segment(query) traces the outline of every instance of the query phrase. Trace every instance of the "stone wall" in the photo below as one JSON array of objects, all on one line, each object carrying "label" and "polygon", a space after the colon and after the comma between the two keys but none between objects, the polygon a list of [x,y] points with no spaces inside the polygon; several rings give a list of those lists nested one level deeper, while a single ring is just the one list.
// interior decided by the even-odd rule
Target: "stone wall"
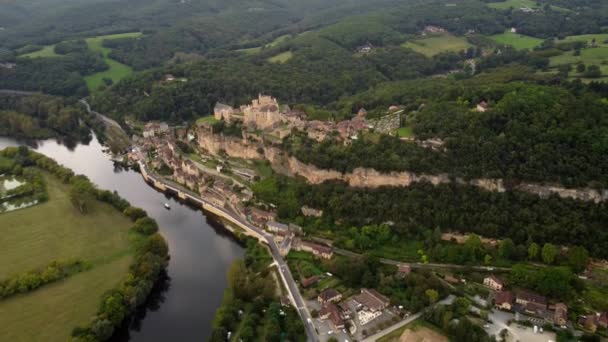
[{"label": "stone wall", "polygon": [[[213,134],[206,132],[199,132],[199,143],[200,147],[215,155],[223,151],[229,156],[238,158],[249,159],[268,160],[275,171],[281,174],[289,176],[300,176],[306,179],[310,184],[318,184],[332,180],[341,180],[354,187],[362,187],[375,188],[383,186],[406,187],[416,182],[426,181],[436,185],[449,183],[453,181],[447,174],[430,175],[426,174],[416,174],[408,171],[382,173],[374,169],[366,168],[357,168],[348,174],[333,170],[320,169],[313,165],[306,164],[276,147],[264,146],[261,142],[250,139],[241,139]],[[584,201],[592,201],[597,203],[608,200],[608,190],[599,191],[589,188],[568,189],[560,186],[529,183],[522,183],[513,187],[513,189],[534,194],[544,198],[554,193],[563,198],[571,198]],[[491,192],[505,192],[507,189],[502,179],[481,179],[466,180],[454,179],[458,184],[468,184]]]}]

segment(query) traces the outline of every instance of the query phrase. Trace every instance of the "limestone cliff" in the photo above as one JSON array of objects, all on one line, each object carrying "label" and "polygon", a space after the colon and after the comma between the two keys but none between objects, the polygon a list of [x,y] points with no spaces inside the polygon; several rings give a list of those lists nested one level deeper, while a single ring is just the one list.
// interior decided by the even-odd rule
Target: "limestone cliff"
[{"label": "limestone cliff", "polygon": [[[341,180],[354,187],[365,187],[374,188],[383,186],[406,187],[416,182],[426,181],[436,185],[449,183],[453,181],[447,174],[430,175],[426,174],[417,174],[405,171],[384,173],[368,168],[357,168],[349,173],[344,173],[334,170],[319,169],[313,165],[306,164],[276,147],[266,146],[261,142],[250,139],[242,139],[214,134],[204,133],[199,133],[199,146],[215,156],[223,150],[228,156],[237,158],[267,160],[276,172],[289,176],[300,176],[306,179],[310,184],[318,184],[332,180]],[[577,200],[599,202],[608,200],[608,190],[599,191],[589,188],[569,189],[562,186],[527,183],[522,183],[513,187],[512,189],[530,193],[543,197],[549,197],[552,193],[564,198],[572,198]],[[502,179],[481,179],[466,180],[454,179],[458,184],[467,184],[481,188],[488,191],[497,192],[505,192],[507,189]]]}]

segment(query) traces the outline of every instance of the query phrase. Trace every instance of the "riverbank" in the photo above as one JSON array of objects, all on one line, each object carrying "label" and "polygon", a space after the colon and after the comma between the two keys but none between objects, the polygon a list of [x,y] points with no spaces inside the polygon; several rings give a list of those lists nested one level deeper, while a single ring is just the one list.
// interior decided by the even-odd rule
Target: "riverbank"
[{"label": "riverbank", "polygon": [[[136,307],[144,303],[154,284],[167,266],[168,250],[166,241],[158,234],[156,222],[148,217],[145,211],[131,207],[128,202],[114,193],[98,189],[85,177],[76,175],[46,156],[26,149],[6,148],[0,154],[5,159],[13,162],[13,169],[26,173],[38,173],[42,175],[38,181],[43,183],[48,191],[42,204],[0,216],[0,226],[5,227],[1,233],[11,237],[0,244],[3,253],[0,275],[12,280],[4,284],[4,295],[16,280],[20,285],[14,286],[21,295],[0,302],[0,322],[2,339],[60,341],[72,339],[105,341],[111,337],[115,328],[131,315]],[[84,267],[74,272],[58,268],[63,260],[77,260]],[[48,264],[42,272],[15,273],[43,268]],[[146,229],[140,228],[146,219]],[[113,305],[106,305],[111,300]]]},{"label": "riverbank", "polygon": [[[166,340],[177,338],[183,341],[198,341],[208,339],[211,333],[211,326],[216,309],[220,306],[224,290],[227,284],[225,274],[231,263],[243,255],[243,248],[223,227],[206,217],[203,213],[157,191],[144,182],[140,174],[113,163],[95,136],[88,145],[65,146],[55,140],[33,141],[26,142],[0,136],[0,148],[29,144],[31,148],[54,159],[78,173],[87,175],[97,186],[116,192],[135,206],[143,208],[160,225],[160,231],[167,241],[171,252],[171,257],[165,278],[155,286],[153,294],[143,307],[139,308],[135,316],[129,321],[113,336],[112,341],[127,342],[146,342],[152,340]],[[171,206],[171,210],[167,210],[162,206],[167,201]]]}]

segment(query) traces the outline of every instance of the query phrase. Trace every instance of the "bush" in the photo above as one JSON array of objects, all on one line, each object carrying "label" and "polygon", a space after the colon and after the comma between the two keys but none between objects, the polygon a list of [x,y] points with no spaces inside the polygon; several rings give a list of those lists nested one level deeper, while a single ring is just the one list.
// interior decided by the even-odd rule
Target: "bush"
[{"label": "bush", "polygon": [[147,217],[143,217],[136,220],[133,229],[137,232],[144,235],[150,235],[156,233],[158,230],[158,226],[155,220],[151,218]]}]

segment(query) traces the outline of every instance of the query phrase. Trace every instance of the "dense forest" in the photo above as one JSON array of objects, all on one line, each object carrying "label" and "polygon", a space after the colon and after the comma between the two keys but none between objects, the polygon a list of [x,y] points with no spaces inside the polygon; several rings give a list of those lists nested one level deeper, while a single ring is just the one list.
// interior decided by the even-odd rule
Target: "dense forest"
[{"label": "dense forest", "polygon": [[[605,246],[608,241],[608,236],[603,228],[608,217],[607,204],[597,204],[553,197],[542,199],[537,196],[518,192],[492,193],[471,186],[451,185],[434,185],[427,183],[416,183],[407,188],[386,188],[370,189],[352,188],[342,183],[330,182],[319,185],[308,185],[304,181],[276,175],[265,179],[254,187],[256,196],[271,203],[277,203],[279,216],[285,219],[295,220],[301,216],[300,209],[304,204],[314,208],[324,208],[323,218],[308,223],[311,229],[321,231],[331,231],[335,237],[347,238],[352,235],[349,231],[351,227],[361,227],[376,223],[391,222],[388,239],[378,245],[388,244],[393,237],[398,241],[423,240],[437,228],[443,231],[456,231],[474,233],[487,237],[502,238],[511,238],[514,243],[526,245],[532,242],[542,243],[549,242],[559,245],[583,245],[593,256],[607,257]],[[369,236],[379,239],[386,235],[377,230]]]},{"label": "dense forest", "polygon": [[0,135],[11,136],[19,138],[44,139],[54,137],[66,138],[73,141],[88,141],[90,137],[90,132],[92,128],[98,131],[102,131],[102,123],[87,113],[81,105],[72,104],[61,98],[42,95],[26,96],[0,94]]},{"label": "dense forest", "polygon": [[[400,103],[414,107],[425,104],[421,110],[412,113],[408,118],[418,139],[439,138],[445,141],[445,151],[441,152],[426,149],[413,143],[406,143],[394,137],[382,136],[377,144],[361,139],[345,147],[331,140],[319,143],[300,135],[289,137],[282,146],[302,161],[322,168],[348,172],[357,167],[369,167],[381,171],[409,171],[423,173],[447,173],[467,178],[501,178],[511,181],[559,182],[567,186],[608,186],[608,161],[605,157],[608,149],[605,133],[608,128],[608,106],[602,98],[593,92],[573,93],[557,86],[542,86],[515,82],[507,84],[485,82],[482,89],[471,82],[435,82],[431,85],[424,82],[399,83]],[[488,112],[474,111],[474,106],[482,100],[491,102],[492,107]],[[364,99],[360,103],[371,104]]]}]

